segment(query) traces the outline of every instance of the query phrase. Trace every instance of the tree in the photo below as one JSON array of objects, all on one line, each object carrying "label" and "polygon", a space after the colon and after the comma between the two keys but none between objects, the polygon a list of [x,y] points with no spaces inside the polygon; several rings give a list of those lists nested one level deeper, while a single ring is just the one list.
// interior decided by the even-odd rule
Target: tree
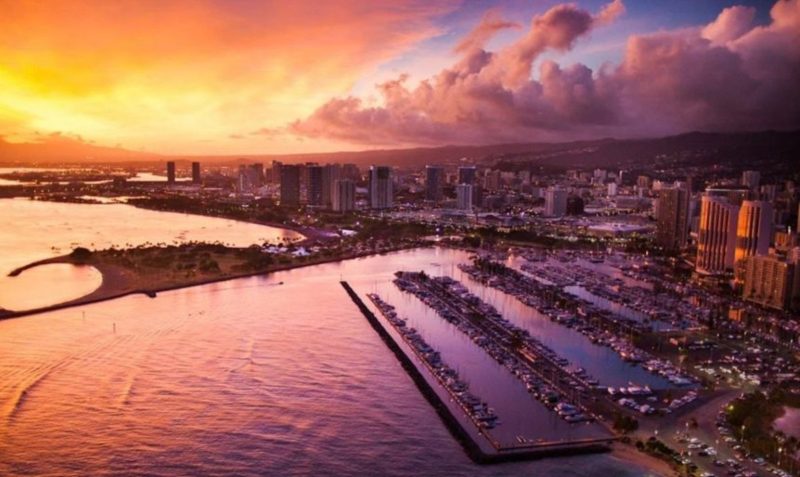
[{"label": "tree", "polygon": [[77,247],[71,252],[70,256],[74,259],[80,261],[85,261],[89,260],[92,256],[92,251],[86,248],[82,247]]}]

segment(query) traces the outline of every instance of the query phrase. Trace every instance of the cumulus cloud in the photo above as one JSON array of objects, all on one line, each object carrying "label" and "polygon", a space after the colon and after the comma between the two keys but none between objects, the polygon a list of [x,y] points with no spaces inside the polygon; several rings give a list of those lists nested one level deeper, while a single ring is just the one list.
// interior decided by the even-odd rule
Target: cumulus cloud
[{"label": "cumulus cloud", "polygon": [[484,16],[479,24],[466,36],[462,39],[454,49],[455,52],[460,53],[467,52],[477,48],[481,48],[496,34],[501,30],[520,27],[519,23],[504,20],[500,18],[496,10],[489,10]]},{"label": "cumulus cloud", "polygon": [[716,20],[704,27],[701,32],[701,36],[715,44],[724,44],[739,38],[751,29],[756,12],[754,7],[735,6],[724,9],[719,15]]},{"label": "cumulus cloud", "polygon": [[672,133],[695,129],[734,130],[800,127],[800,102],[797,85],[800,81],[800,0],[781,0],[772,7],[770,23],[753,27],[754,10],[743,7],[729,7],[707,26],[629,37],[620,65],[606,65],[596,72],[581,64],[563,66],[551,61],[540,61],[535,80],[531,71],[544,52],[565,52],[598,26],[607,25],[625,11],[621,1],[615,0],[594,14],[570,4],[558,5],[533,18],[529,29],[515,41],[493,53],[483,47],[494,32],[509,26],[494,14],[488,16],[455,48],[461,55],[456,63],[411,88],[405,75],[377,86],[382,102],[377,106],[352,96],[330,100],[306,118],[290,124],[287,130],[299,136],[343,140],[355,143],[387,145],[496,142],[565,139],[611,135],[623,136]]}]

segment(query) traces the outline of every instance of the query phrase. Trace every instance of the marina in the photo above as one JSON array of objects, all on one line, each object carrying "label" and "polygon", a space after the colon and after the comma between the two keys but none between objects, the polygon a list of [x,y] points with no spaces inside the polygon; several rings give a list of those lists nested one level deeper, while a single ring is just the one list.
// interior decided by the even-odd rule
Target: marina
[{"label": "marina", "polygon": [[[370,323],[397,357],[419,389],[437,411],[442,419],[473,460],[480,463],[493,463],[511,460],[535,459],[548,456],[608,452],[615,437],[612,433],[596,425],[590,430],[584,426],[580,432],[554,439],[533,438],[518,434],[512,439],[502,433],[505,424],[489,405],[468,391],[470,385],[458,376],[458,372],[444,364],[440,354],[421,338],[416,330],[407,326],[407,321],[399,317],[394,307],[381,299],[377,294],[371,293],[366,295],[379,314],[374,314],[346,281],[341,284]],[[575,414],[570,406],[563,402],[555,411],[565,414]]]},{"label": "marina", "polygon": [[587,384],[579,375],[564,373],[565,360],[520,329],[505,320],[491,306],[481,302],[467,291],[457,282],[447,277],[430,278],[420,273],[398,272],[394,283],[402,290],[413,294],[437,311],[442,318],[454,324],[465,334],[522,381],[530,394],[550,409],[554,410],[566,423],[593,422],[597,417],[581,403],[581,398],[589,400]]},{"label": "marina", "polygon": [[[624,361],[640,367],[650,373],[662,377],[662,387],[694,385],[695,381],[666,361],[656,359],[644,351],[633,346],[627,338],[630,333],[644,331],[641,325],[604,310],[599,310],[587,303],[579,301],[558,290],[555,286],[544,285],[503,264],[476,258],[472,265],[462,264],[458,267],[473,278],[489,286],[497,288],[514,296],[526,305],[539,309],[552,320],[578,331],[585,336],[594,344],[611,348]],[[649,386],[632,384],[621,389],[634,388],[649,389]]]}]

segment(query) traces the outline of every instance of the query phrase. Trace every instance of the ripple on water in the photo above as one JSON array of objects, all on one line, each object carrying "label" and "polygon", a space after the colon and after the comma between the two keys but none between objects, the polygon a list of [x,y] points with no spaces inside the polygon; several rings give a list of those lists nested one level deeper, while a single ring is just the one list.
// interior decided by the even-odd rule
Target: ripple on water
[{"label": "ripple on water", "polygon": [[[486,466],[473,464],[391,353],[339,285],[340,274],[358,290],[369,290],[399,269],[431,269],[430,262],[449,262],[467,259],[462,252],[427,249],[279,273],[269,279],[254,277],[230,282],[242,286],[221,288],[210,285],[159,294],[157,300],[137,296],[0,323],[0,403],[12,402],[19,386],[50,368],[58,366],[28,390],[12,421],[0,427],[0,475],[244,475],[487,475],[639,476],[645,470],[603,454]],[[278,279],[286,285],[269,286]]]}]

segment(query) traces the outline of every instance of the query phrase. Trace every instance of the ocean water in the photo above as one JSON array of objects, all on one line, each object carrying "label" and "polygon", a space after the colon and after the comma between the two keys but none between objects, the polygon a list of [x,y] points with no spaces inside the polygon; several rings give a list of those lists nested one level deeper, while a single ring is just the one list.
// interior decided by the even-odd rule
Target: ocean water
[{"label": "ocean water", "polygon": [[139,296],[0,322],[0,475],[411,475],[646,475],[646,471],[604,454],[485,466],[472,463],[404,371],[341,288],[339,279],[348,280],[361,294],[390,285],[391,272],[399,268],[431,269],[431,263],[463,258],[451,250],[426,249],[280,272],[268,277],[254,277],[159,294],[155,299]]}]

